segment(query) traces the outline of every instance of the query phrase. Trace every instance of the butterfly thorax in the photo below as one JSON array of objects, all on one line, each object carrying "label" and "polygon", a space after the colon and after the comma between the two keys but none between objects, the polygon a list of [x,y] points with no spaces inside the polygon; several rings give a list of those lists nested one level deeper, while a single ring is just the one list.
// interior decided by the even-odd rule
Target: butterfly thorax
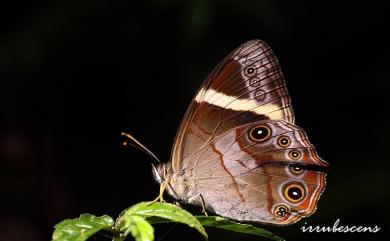
[{"label": "butterfly thorax", "polygon": [[160,184],[167,180],[168,184],[166,189],[168,194],[175,198],[175,199],[185,203],[198,204],[199,200],[198,199],[199,193],[197,191],[194,175],[194,172],[190,170],[183,170],[179,172],[174,172],[170,163],[163,163],[153,167],[152,169],[155,180]]}]

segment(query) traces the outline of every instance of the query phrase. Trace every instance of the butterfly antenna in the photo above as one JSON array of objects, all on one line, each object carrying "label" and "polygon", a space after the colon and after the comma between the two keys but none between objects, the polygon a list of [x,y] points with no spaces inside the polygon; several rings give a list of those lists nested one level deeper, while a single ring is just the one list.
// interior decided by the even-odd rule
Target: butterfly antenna
[{"label": "butterfly antenna", "polygon": [[126,136],[130,141],[131,142],[124,141],[123,144],[125,146],[131,146],[147,154],[152,157],[159,163],[161,163],[161,162],[157,157],[156,155],[143,145],[134,137],[132,135],[125,132],[122,132],[121,135]]}]

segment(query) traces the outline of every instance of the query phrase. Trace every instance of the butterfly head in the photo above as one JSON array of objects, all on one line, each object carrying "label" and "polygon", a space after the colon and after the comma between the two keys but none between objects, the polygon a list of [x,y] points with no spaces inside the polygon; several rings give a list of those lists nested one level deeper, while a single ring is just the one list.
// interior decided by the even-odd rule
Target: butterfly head
[{"label": "butterfly head", "polygon": [[157,183],[161,185],[167,178],[167,168],[165,163],[160,163],[157,165],[152,164],[152,172],[153,176]]}]

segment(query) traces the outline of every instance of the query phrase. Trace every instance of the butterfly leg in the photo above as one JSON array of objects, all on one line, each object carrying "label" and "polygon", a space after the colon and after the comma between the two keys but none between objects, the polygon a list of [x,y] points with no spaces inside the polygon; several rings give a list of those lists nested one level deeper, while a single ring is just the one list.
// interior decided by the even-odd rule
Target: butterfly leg
[{"label": "butterfly leg", "polygon": [[[194,200],[198,198],[200,198],[202,209],[202,213],[206,216],[208,216],[208,214],[205,207],[205,202],[203,197],[202,194],[198,194],[194,196],[189,199],[190,204],[193,200]],[[190,200],[191,198],[191,202]]]},{"label": "butterfly leg", "polygon": [[200,197],[202,202],[202,212],[207,218],[208,214],[207,211],[206,211],[204,199],[202,195],[203,194],[199,194]]},{"label": "butterfly leg", "polygon": [[160,185],[160,189],[159,194],[152,202],[152,204],[158,202],[165,202],[164,198],[163,200],[163,195],[166,188],[168,184],[168,180],[166,180]]}]

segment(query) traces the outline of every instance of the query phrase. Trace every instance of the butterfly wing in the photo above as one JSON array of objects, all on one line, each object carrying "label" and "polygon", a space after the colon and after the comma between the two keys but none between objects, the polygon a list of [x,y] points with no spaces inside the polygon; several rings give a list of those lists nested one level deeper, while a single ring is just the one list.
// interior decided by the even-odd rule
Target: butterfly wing
[{"label": "butterfly wing", "polygon": [[281,69],[276,58],[271,49],[264,41],[258,40],[252,40],[242,45],[233,51],[214,69],[201,86],[185,115],[175,141],[172,152],[172,167],[174,171],[179,171],[186,164],[186,160],[190,160],[199,150],[212,140],[213,137],[229,129],[240,125],[266,119],[282,119],[292,123],[294,122],[294,117]]},{"label": "butterfly wing", "polygon": [[[242,221],[250,221],[283,225],[292,223],[314,212],[319,197],[325,186],[325,173],[320,170],[328,164],[317,156],[313,146],[308,142],[305,132],[294,124],[294,116],[282,73],[276,57],[265,41],[253,40],[242,45],[226,57],[211,73],[198,91],[183,120],[173,148],[171,160],[171,171],[175,174],[171,186],[178,197],[189,202],[200,204],[199,200],[193,199],[189,196],[201,195],[207,209],[223,216]],[[187,177],[175,178],[183,174]]]},{"label": "butterfly wing", "polygon": [[[193,174],[196,191],[201,194],[208,209],[220,215],[237,220],[285,225],[296,222],[302,217],[308,216],[314,212],[319,198],[325,187],[325,175],[323,171],[328,164],[319,158],[314,148],[309,142],[305,133],[301,128],[282,120],[267,120],[252,123],[233,128],[215,137],[210,145],[204,148],[193,162],[194,166],[189,169]],[[267,127],[270,133],[261,139],[254,138],[254,134],[261,127]]]}]

